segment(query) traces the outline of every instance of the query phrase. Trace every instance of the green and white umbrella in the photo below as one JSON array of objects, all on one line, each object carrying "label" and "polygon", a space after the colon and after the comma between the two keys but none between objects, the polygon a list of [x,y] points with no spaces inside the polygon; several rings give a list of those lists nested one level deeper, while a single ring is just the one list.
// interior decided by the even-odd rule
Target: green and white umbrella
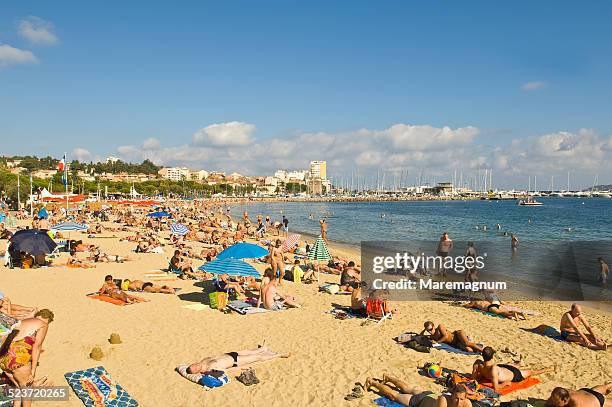
[{"label": "green and white umbrella", "polygon": [[[308,259],[312,261],[327,261],[332,259],[326,244],[323,238],[320,235],[315,242],[308,255]],[[317,273],[317,282],[319,279],[319,273]]]},{"label": "green and white umbrella", "polygon": [[332,259],[332,257],[330,254],[325,242],[320,235],[315,242],[308,255],[308,260],[326,261]]}]

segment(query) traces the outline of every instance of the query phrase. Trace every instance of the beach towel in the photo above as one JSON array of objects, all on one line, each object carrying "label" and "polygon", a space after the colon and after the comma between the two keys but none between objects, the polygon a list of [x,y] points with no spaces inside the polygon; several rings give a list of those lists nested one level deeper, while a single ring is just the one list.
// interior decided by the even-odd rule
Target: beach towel
[{"label": "beach towel", "polygon": [[73,372],[69,372],[64,375],[69,385],[86,407],[129,407],[138,406],[138,402],[129,395],[126,390],[114,381],[103,366],[99,366],[89,369]]},{"label": "beach towel", "polygon": [[224,372],[220,371],[212,371],[216,373],[213,375],[204,375],[199,373],[195,374],[191,374],[187,373],[188,365],[178,365],[175,369],[181,376],[189,380],[194,383],[199,384],[204,387],[207,391],[213,388],[217,387],[221,387],[225,385],[230,383],[230,378]]},{"label": "beach towel", "polygon": [[470,311],[472,311],[486,315],[503,319],[508,319],[502,315],[497,314],[486,311],[478,310],[480,309],[469,308]]},{"label": "beach towel", "polygon": [[262,308],[258,308],[247,302],[240,300],[236,300],[228,303],[227,307],[232,310],[242,315],[254,314],[261,313],[269,312],[269,310]]},{"label": "beach towel", "polygon": [[445,351],[451,353],[466,355],[479,355],[479,353],[475,352],[468,352],[454,347],[449,344],[443,343],[435,343],[437,344],[433,344],[433,348],[438,350]]},{"label": "beach towel", "polygon": [[[109,296],[103,294],[95,293],[85,295],[89,298],[102,301],[121,306],[129,305],[134,304],[132,303],[127,303],[121,300],[115,299]],[[150,301],[143,298],[135,296],[130,296],[136,300],[135,304],[136,303],[147,302]]]},{"label": "beach towel", "polygon": [[[515,391],[527,389],[541,383],[541,380],[536,377],[530,377],[520,382],[513,382],[499,390],[498,393],[503,396],[507,395]],[[479,382],[479,384],[488,388],[493,388],[492,383],[487,383]]]},{"label": "beach towel", "polygon": [[385,397],[380,397],[372,401],[376,404],[376,405],[384,407],[405,407],[401,404],[396,402],[389,399]]}]

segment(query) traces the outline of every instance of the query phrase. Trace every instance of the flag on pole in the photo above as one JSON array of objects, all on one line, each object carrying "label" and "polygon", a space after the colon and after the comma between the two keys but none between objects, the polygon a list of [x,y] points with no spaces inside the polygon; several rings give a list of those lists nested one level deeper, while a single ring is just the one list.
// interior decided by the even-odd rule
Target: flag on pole
[{"label": "flag on pole", "polygon": [[68,183],[67,171],[66,158],[66,154],[64,154],[63,158],[59,161],[58,166],[58,172],[62,172],[62,182],[66,188]]}]

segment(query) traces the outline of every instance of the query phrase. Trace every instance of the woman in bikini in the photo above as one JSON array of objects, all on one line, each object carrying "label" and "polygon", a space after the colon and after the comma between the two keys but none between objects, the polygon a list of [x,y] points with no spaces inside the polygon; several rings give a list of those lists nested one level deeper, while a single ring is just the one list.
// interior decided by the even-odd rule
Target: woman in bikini
[{"label": "woman in bikini", "polygon": [[[18,388],[30,387],[34,381],[43,343],[48,329],[48,325],[54,320],[54,313],[47,309],[43,309],[35,313],[35,317],[24,319],[13,326],[13,330],[4,339],[0,348],[0,368]],[[13,405],[27,407],[31,405],[31,400],[23,400],[19,403]]]}]

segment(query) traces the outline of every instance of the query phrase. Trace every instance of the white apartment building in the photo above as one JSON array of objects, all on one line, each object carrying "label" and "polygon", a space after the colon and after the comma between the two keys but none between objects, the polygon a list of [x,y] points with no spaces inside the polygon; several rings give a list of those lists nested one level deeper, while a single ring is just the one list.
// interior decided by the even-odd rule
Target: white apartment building
[{"label": "white apartment building", "polygon": [[165,179],[176,181],[180,181],[184,179],[189,180],[190,178],[190,170],[185,167],[165,167],[158,171],[159,176]]},{"label": "white apartment building", "polygon": [[310,164],[310,178],[319,179],[327,179],[326,166],[326,161],[311,161]]}]

